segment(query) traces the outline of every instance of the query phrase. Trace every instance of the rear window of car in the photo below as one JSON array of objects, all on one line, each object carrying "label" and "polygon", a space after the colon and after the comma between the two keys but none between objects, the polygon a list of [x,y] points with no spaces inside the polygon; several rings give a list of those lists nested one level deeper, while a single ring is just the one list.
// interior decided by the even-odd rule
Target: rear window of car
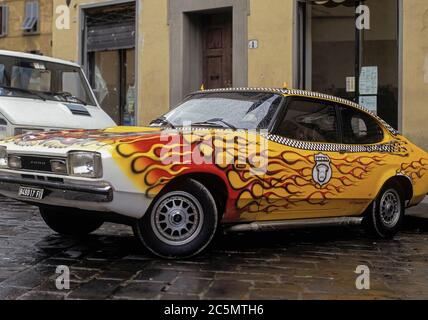
[{"label": "rear window of car", "polygon": [[342,106],[341,109],[342,126],[343,132],[343,143],[350,144],[372,144],[381,142],[384,138],[384,134],[382,128],[374,118],[368,114],[365,113],[346,106]]}]

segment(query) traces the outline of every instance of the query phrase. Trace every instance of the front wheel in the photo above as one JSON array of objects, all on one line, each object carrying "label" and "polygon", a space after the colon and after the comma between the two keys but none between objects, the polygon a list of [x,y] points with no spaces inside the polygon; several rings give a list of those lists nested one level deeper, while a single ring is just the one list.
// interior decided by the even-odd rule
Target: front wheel
[{"label": "front wheel", "polygon": [[377,237],[386,239],[391,238],[400,231],[403,221],[405,213],[405,203],[402,188],[397,183],[389,183],[383,187],[378,196],[372,204],[368,211],[368,213],[364,220],[364,224],[369,232]]},{"label": "front wheel", "polygon": [[143,245],[156,255],[167,259],[185,258],[193,256],[199,253],[207,247],[213,238],[217,228],[218,220],[217,208],[213,197],[206,187],[197,181],[192,179],[186,179],[168,190],[155,200],[153,204],[143,218],[136,222],[133,228],[135,236],[141,241]]},{"label": "front wheel", "polygon": [[85,212],[81,210],[58,207],[42,207],[39,208],[41,216],[47,225],[54,231],[62,235],[79,236],[83,236],[93,232],[102,226],[103,221],[91,216],[91,212]]}]

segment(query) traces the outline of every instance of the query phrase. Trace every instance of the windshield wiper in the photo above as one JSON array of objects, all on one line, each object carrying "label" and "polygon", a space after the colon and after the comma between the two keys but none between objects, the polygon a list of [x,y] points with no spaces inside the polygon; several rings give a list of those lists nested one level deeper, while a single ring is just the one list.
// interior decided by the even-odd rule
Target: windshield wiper
[{"label": "windshield wiper", "polygon": [[[55,96],[60,96],[66,99],[68,103],[69,102],[74,103],[76,102],[81,104],[85,106],[87,106],[87,103],[83,100],[75,96],[69,92],[57,92],[52,94]],[[68,99],[71,99],[75,101],[71,101]]]},{"label": "windshield wiper", "polygon": [[[225,125],[229,128],[233,130],[238,130],[237,127],[236,127],[233,125],[220,118],[212,118],[214,119],[205,120],[207,121],[192,123],[195,125],[214,125],[218,126],[218,124],[219,122]],[[225,128],[222,126],[221,126],[221,127]]]},{"label": "windshield wiper", "polygon": [[5,90],[12,91],[16,91],[28,94],[30,94],[44,101],[46,101],[46,97],[45,99],[42,95],[28,89],[19,88],[6,86],[0,85],[0,88],[7,89]]},{"label": "windshield wiper", "polygon": [[173,129],[174,129],[177,127],[165,117],[160,117],[156,119],[151,122],[150,125],[155,124],[166,124]]}]

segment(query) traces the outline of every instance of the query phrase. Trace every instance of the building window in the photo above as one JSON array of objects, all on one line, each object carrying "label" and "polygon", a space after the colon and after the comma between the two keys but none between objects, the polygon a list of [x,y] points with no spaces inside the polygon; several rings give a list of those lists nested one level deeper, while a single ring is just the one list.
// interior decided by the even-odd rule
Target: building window
[{"label": "building window", "polygon": [[33,34],[33,33],[37,33],[39,29],[39,2],[37,1],[27,1],[25,5],[25,16],[24,21],[22,25],[22,29],[24,30],[24,33]]},{"label": "building window", "polygon": [[7,35],[8,19],[8,8],[6,5],[2,5],[1,7],[0,5],[0,37],[6,36]]}]

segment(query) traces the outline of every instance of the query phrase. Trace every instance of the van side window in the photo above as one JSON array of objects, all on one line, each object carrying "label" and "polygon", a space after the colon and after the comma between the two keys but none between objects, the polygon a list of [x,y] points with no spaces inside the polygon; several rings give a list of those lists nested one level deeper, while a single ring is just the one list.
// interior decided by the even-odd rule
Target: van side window
[{"label": "van side window", "polygon": [[336,110],[335,106],[323,101],[296,100],[293,99],[287,106],[286,114],[278,130],[278,134],[284,137],[302,141],[313,142],[335,143],[339,143],[338,125],[337,124]]},{"label": "van side window", "polygon": [[383,132],[380,126],[374,118],[367,114],[349,107],[341,107],[341,113],[343,132],[343,142],[347,144],[372,144],[381,142],[383,140],[384,136]]}]

